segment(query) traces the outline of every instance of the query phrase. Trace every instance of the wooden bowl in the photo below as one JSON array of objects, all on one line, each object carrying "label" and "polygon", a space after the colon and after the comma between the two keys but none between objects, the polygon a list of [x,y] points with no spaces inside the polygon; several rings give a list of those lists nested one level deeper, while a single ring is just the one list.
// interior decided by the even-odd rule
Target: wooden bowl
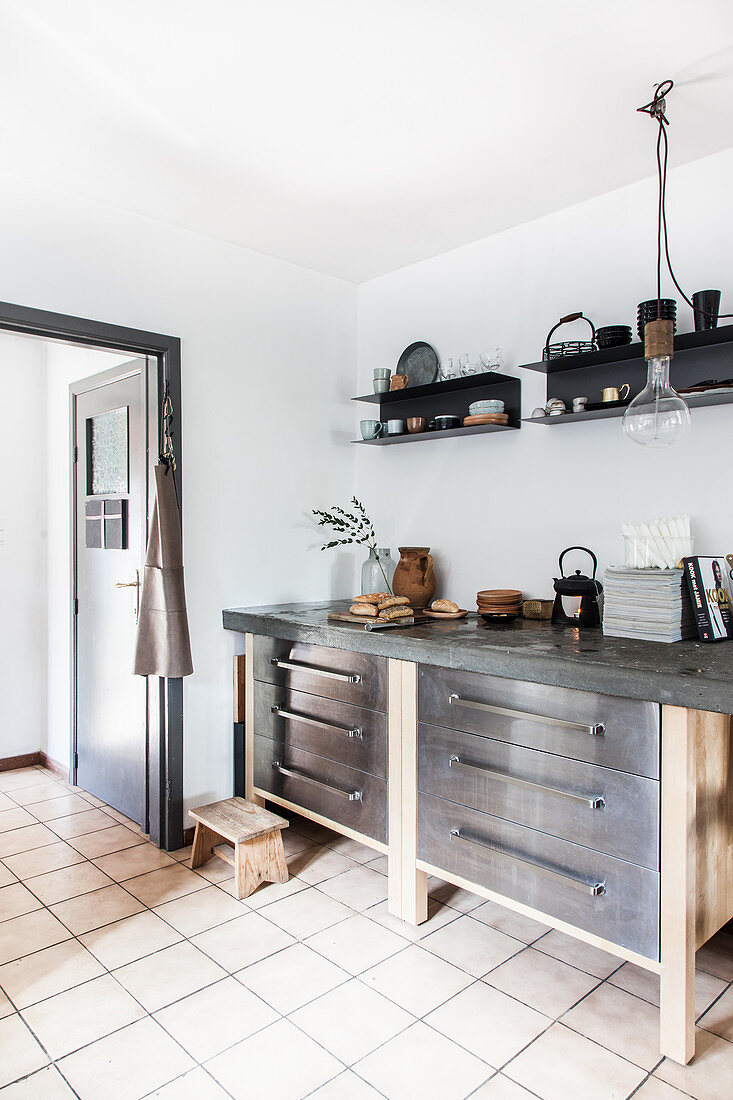
[{"label": "wooden bowl", "polygon": [[505,589],[500,589],[496,590],[481,590],[477,593],[477,597],[485,598],[489,599],[499,597],[511,599],[521,599],[523,593],[519,590]]},{"label": "wooden bowl", "polygon": [[468,609],[460,609],[456,612],[438,612],[425,609],[424,614],[430,618],[452,620],[465,618],[468,614]]},{"label": "wooden bowl", "polygon": [[506,425],[509,419],[508,414],[503,413],[487,414],[476,414],[466,416],[463,421],[463,426],[474,426],[492,424],[497,424]]}]

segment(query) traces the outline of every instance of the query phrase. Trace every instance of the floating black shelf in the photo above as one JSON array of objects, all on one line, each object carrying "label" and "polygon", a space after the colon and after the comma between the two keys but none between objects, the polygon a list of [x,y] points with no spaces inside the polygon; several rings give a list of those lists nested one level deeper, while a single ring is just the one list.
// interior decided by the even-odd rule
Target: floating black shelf
[{"label": "floating black shelf", "polygon": [[495,386],[503,383],[519,381],[514,377],[491,371],[468,376],[461,376],[447,381],[435,382],[427,385],[411,387],[379,394],[370,394],[353,398],[354,400],[388,405],[428,397],[454,393],[460,391]]},{"label": "floating black shelf", "polygon": [[[556,426],[577,422],[622,417],[627,406],[608,409],[599,409],[577,413],[569,413],[561,415],[523,418],[523,422],[548,426]],[[695,396],[682,395],[691,409],[709,406],[723,405],[733,403],[733,393],[721,394],[713,392]]]},{"label": "floating black shelf", "polygon": [[[643,343],[638,340],[628,345],[533,363],[521,364],[521,368],[551,375],[592,367],[623,363],[630,360],[643,359]],[[713,348],[717,345],[733,345],[733,324],[717,328],[696,332],[683,333],[675,335],[675,356],[691,351]]]},{"label": "floating black shelf", "polygon": [[510,423],[505,425],[497,424],[475,425],[450,429],[429,431],[413,434],[408,433],[382,437],[366,440],[352,440],[354,444],[373,446],[382,446],[435,439],[456,438],[470,435],[485,434],[518,430],[520,426],[518,423]]}]

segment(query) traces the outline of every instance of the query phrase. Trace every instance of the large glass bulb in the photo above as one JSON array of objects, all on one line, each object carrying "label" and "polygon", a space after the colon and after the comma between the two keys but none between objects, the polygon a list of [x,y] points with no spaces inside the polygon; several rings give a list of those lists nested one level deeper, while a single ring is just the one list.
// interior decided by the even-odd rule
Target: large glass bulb
[{"label": "large glass bulb", "polygon": [[670,356],[649,358],[647,384],[628,406],[623,416],[623,430],[627,437],[642,445],[659,448],[677,443],[689,432],[691,421],[690,411],[686,402],[674,391],[669,382]]}]

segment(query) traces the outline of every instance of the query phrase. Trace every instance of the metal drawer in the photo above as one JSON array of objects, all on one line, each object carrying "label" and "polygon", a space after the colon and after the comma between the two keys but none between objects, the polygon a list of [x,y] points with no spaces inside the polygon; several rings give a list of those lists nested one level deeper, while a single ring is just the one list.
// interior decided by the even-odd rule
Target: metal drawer
[{"label": "metal drawer", "polygon": [[261,681],[385,712],[387,708],[388,675],[386,658],[325,647],[256,635],[254,639],[254,679]]},{"label": "metal drawer", "polygon": [[421,665],[419,669],[419,719],[424,722],[473,733],[656,779],[659,775],[659,704],[619,698],[572,689],[553,687],[481,674],[463,672]]},{"label": "metal drawer", "polygon": [[418,799],[418,858],[432,866],[506,896],[653,960],[659,957],[659,873],[498,818],[421,793]]},{"label": "metal drawer", "polygon": [[297,806],[313,811],[334,822],[386,843],[387,837],[387,784],[384,780],[294,747],[282,739],[272,740],[255,734],[254,743],[254,784],[258,789],[283,798]]},{"label": "metal drawer", "polygon": [[255,681],[254,729],[257,733],[383,778],[387,777],[387,720],[385,714],[349,704]]},{"label": "metal drawer", "polygon": [[655,870],[659,864],[659,783],[655,780],[561,757],[486,737],[420,724],[418,738],[418,783],[420,791],[509,820]]}]

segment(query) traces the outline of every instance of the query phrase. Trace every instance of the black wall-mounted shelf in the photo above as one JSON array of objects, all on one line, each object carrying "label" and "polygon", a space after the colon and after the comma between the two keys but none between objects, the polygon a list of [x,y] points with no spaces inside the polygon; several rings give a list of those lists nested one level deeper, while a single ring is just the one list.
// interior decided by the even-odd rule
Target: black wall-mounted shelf
[{"label": "black wall-mounted shelf", "polygon": [[518,378],[495,372],[483,372],[479,374],[378,394],[369,394],[352,399],[380,406],[373,418],[382,421],[415,417],[423,417],[430,421],[439,415],[455,415],[462,419],[468,415],[468,405],[481,399],[498,399],[503,401],[509,420],[507,424],[474,425],[439,431],[426,431],[422,433],[380,437],[372,440],[353,440],[354,443],[376,446],[385,446],[401,443],[518,430],[521,425],[521,383]]},{"label": "black wall-mounted shelf", "polygon": [[[553,374],[563,373],[589,367],[621,363],[636,359],[643,359],[643,342],[635,341],[628,345],[533,363],[521,364],[521,369],[530,369],[540,373]],[[683,333],[675,335],[675,357],[682,357],[686,352],[712,348],[718,345],[733,345],[733,324],[703,331]]]}]

